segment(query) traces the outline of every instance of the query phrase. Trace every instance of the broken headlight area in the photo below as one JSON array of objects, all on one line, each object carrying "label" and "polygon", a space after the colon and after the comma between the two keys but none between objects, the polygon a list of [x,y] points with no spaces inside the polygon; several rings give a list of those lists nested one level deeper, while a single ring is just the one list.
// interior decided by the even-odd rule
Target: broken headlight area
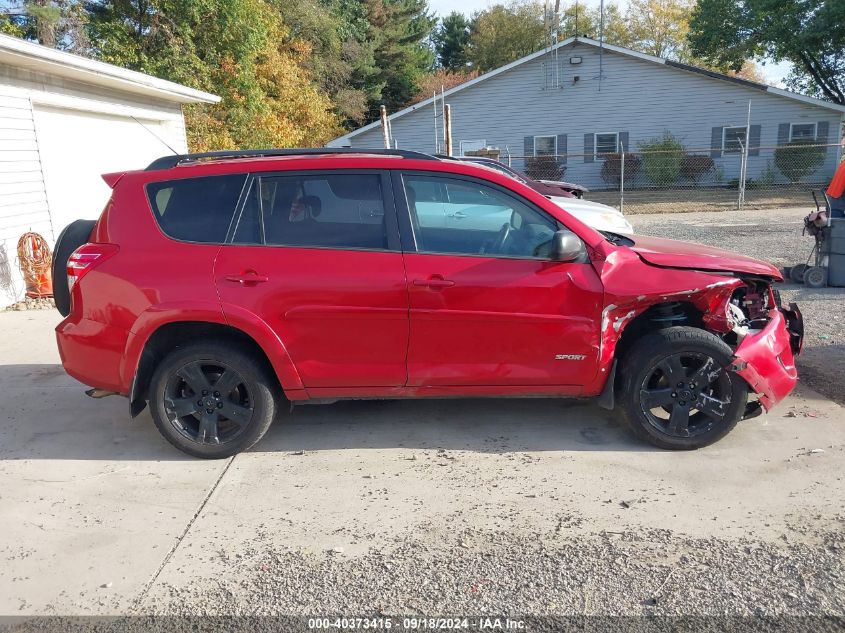
[{"label": "broken headlight area", "polygon": [[731,330],[725,337],[726,342],[735,346],[739,345],[746,337],[761,332],[772,318],[772,311],[780,307],[780,296],[768,280],[756,279],[744,279],[744,285],[735,290],[725,307],[726,316]]}]

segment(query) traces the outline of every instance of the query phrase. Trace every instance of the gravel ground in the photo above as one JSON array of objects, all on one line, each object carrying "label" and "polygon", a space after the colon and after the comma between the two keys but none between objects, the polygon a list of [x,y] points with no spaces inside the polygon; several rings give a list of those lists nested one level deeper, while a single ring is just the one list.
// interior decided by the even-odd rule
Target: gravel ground
[{"label": "gravel ground", "polygon": [[266,548],[259,538],[251,550],[218,554],[230,571],[225,577],[201,579],[186,587],[167,586],[171,601],[164,612],[171,615],[281,615],[311,613],[343,613],[397,615],[466,614],[599,615],[634,615],[667,616],[701,614],[770,617],[845,613],[845,536],[842,531],[818,535],[817,545],[683,538],[667,530],[605,533],[586,538],[568,538],[565,527],[550,533],[518,534],[472,531],[452,535],[441,530],[436,541],[411,539],[388,551],[372,550],[363,557],[346,557],[341,551],[324,556]]},{"label": "gravel ground", "polygon": [[[807,261],[813,245],[812,237],[802,236],[803,218],[810,208],[795,208],[770,211],[720,212],[674,215],[634,215],[630,218],[637,232],[649,235],[696,242],[724,248],[769,261],[782,268]],[[845,406],[845,383],[839,378],[845,374],[845,288],[812,289],[790,283],[780,285],[784,302],[797,302],[805,319],[805,347],[798,363],[800,377],[820,393]]]}]

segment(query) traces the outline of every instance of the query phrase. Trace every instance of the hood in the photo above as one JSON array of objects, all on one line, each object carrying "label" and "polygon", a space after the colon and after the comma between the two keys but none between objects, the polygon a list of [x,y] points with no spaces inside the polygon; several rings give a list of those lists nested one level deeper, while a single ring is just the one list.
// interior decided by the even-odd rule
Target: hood
[{"label": "hood", "polygon": [[782,276],[779,270],[771,264],[729,251],[695,243],[636,235],[632,249],[646,262],[656,266],[687,269],[722,271],[764,276],[782,280]]},{"label": "hood", "polygon": [[622,214],[617,208],[604,204],[583,199],[574,198],[568,198],[556,196],[546,196],[553,202],[565,210],[573,212],[587,212]]},{"label": "hood", "polygon": [[583,186],[563,181],[539,180],[537,181],[548,185],[557,187],[562,188],[568,191],[579,191],[583,193],[589,192],[590,190]]}]

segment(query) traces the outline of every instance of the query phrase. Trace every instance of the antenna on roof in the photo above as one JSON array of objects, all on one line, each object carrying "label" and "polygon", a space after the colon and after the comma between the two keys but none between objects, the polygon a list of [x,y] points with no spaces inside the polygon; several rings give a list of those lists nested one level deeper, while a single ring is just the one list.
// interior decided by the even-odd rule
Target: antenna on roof
[{"label": "antenna on roof", "polygon": [[169,149],[174,155],[180,154],[175,150],[160,137],[151,130],[135,117],[131,116],[132,119],[147,131]]},{"label": "antenna on roof", "polygon": [[599,55],[599,77],[598,90],[601,91],[601,85],[603,77],[603,47],[604,15],[604,0],[600,0],[600,21],[599,42],[600,46]]}]

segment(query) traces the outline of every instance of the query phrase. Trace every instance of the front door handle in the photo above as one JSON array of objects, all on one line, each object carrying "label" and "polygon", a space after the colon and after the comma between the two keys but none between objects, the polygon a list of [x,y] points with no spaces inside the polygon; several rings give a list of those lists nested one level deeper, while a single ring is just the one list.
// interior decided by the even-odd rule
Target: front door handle
[{"label": "front door handle", "polygon": [[269,277],[259,274],[253,270],[248,270],[238,275],[226,275],[225,279],[230,282],[239,283],[244,286],[251,286],[269,281]]},{"label": "front door handle", "polygon": [[467,214],[461,211],[456,211],[452,216],[453,218],[458,219],[463,219],[467,217],[468,217]]},{"label": "front door handle", "polygon": [[425,287],[436,289],[451,287],[455,285],[455,282],[450,280],[444,279],[442,276],[436,275],[426,279],[416,279],[412,282],[414,286]]}]

